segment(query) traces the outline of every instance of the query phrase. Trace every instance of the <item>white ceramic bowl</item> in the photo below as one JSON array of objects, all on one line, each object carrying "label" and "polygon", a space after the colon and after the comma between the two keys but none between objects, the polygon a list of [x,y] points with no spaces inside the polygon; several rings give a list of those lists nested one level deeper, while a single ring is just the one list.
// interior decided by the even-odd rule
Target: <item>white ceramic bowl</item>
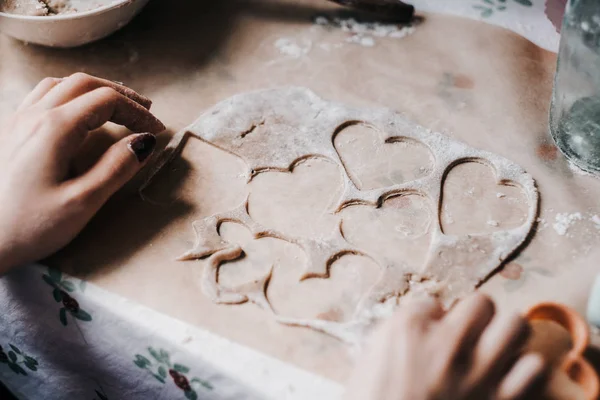
[{"label": "white ceramic bowl", "polygon": [[53,16],[27,16],[4,13],[0,12],[0,31],[8,35],[25,42],[46,46],[66,48],[78,46],[98,40],[111,34],[123,27],[135,17],[150,0],[115,0],[114,3],[89,11],[77,13]]}]

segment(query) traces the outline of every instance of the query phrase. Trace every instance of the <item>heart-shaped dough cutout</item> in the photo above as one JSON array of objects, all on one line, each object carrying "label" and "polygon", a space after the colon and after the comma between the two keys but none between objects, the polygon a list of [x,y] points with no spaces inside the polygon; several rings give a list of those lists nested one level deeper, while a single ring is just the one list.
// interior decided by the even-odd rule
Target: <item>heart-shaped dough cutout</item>
[{"label": "heart-shaped dough cutout", "polygon": [[329,276],[325,278],[313,278],[299,281],[303,271],[300,264],[290,269],[280,265],[276,266],[268,288],[267,296],[273,308],[278,315],[290,318],[309,319],[319,319],[338,322],[344,322],[351,321],[362,298],[377,281],[381,273],[380,267],[374,262],[366,257],[354,255],[344,255],[331,264],[329,268]]},{"label": "heart-shaped dough cutout", "polygon": [[356,205],[345,208],[342,212],[342,229],[345,239],[359,248],[379,259],[387,265],[395,265],[402,262],[412,270],[419,270],[425,261],[429,247],[430,242],[431,224],[435,219],[431,203],[428,199],[420,195],[412,193],[400,195],[386,199],[380,208],[362,205]]},{"label": "heart-shaped dough cutout", "polygon": [[334,146],[340,157],[348,174],[358,189],[363,190],[368,190],[387,187],[415,180],[430,175],[434,165],[434,160],[430,151],[424,144],[412,139],[397,137],[384,140],[381,132],[367,124],[357,123],[346,126],[338,132],[334,139]]},{"label": "heart-shaped dough cutout", "polygon": [[291,172],[264,172],[256,176],[251,182],[248,210],[252,219],[264,226],[276,230],[292,237],[311,237],[316,238],[326,235],[336,228],[339,220],[338,216],[331,214],[331,210],[337,203],[341,195],[343,182],[340,167],[336,164],[323,158],[309,158],[293,166]]},{"label": "heart-shaped dough cutout", "polygon": [[455,166],[448,172],[443,185],[443,197],[441,213],[441,222],[443,233],[451,235],[463,235],[483,233],[490,233],[515,228],[524,224],[527,217],[529,205],[521,189],[507,182],[499,184],[492,169],[488,166],[480,162],[464,162]]}]

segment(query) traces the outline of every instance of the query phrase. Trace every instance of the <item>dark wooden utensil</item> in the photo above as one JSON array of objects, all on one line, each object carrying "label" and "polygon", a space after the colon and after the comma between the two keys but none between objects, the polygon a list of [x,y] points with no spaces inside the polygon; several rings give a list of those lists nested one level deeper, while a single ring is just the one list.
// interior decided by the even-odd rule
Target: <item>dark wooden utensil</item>
[{"label": "dark wooden utensil", "polygon": [[349,7],[367,14],[369,14],[372,19],[389,22],[405,23],[409,22],[413,19],[415,7],[398,0],[328,0],[330,1],[343,6]]}]

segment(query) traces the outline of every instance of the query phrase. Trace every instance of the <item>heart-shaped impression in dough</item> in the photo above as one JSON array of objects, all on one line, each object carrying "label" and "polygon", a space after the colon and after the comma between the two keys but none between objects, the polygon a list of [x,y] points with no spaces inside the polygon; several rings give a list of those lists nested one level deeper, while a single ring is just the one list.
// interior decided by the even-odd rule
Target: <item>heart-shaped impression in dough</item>
[{"label": "heart-shaped impression in dough", "polygon": [[419,271],[423,266],[430,246],[431,224],[436,222],[432,204],[426,197],[416,194],[405,194],[386,199],[380,207],[357,205],[350,206],[342,210],[342,231],[345,239],[354,245],[377,257],[386,265],[402,263],[407,267],[407,271]]},{"label": "heart-shaped impression in dough", "polygon": [[276,230],[293,237],[317,237],[327,234],[336,229],[339,222],[339,217],[331,213],[341,195],[343,186],[342,172],[336,163],[322,158],[310,158],[301,161],[291,167],[291,172],[265,172],[258,175],[249,183],[248,211],[251,218],[265,227]]},{"label": "heart-shaped impression in dough", "polygon": [[441,224],[443,232],[448,235],[463,236],[473,234],[483,234],[512,229],[523,225],[527,217],[528,203],[521,189],[508,182],[498,183],[493,170],[489,166],[479,162],[464,162],[453,167],[446,176],[443,186],[441,217]]},{"label": "heart-shaped impression in dough", "polygon": [[388,187],[422,178],[430,174],[434,164],[434,160],[428,148],[421,143],[411,139],[399,137],[384,140],[380,131],[364,123],[356,123],[343,128],[334,138],[334,145],[348,174],[358,189],[367,190]]}]

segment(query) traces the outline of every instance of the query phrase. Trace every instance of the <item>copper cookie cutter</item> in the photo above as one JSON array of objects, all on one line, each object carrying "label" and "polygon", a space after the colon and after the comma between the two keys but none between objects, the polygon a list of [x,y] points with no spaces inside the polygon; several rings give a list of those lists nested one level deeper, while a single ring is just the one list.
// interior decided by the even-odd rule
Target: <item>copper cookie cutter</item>
[{"label": "copper cookie cutter", "polygon": [[526,317],[529,321],[540,320],[552,321],[560,325],[569,332],[572,343],[572,347],[565,356],[559,368],[574,382],[580,386],[585,394],[587,400],[595,400],[600,396],[600,379],[594,368],[584,357],[584,353],[589,343],[590,337],[589,327],[585,319],[578,313],[574,310],[564,305],[556,303],[545,302],[534,306],[526,313]]}]

